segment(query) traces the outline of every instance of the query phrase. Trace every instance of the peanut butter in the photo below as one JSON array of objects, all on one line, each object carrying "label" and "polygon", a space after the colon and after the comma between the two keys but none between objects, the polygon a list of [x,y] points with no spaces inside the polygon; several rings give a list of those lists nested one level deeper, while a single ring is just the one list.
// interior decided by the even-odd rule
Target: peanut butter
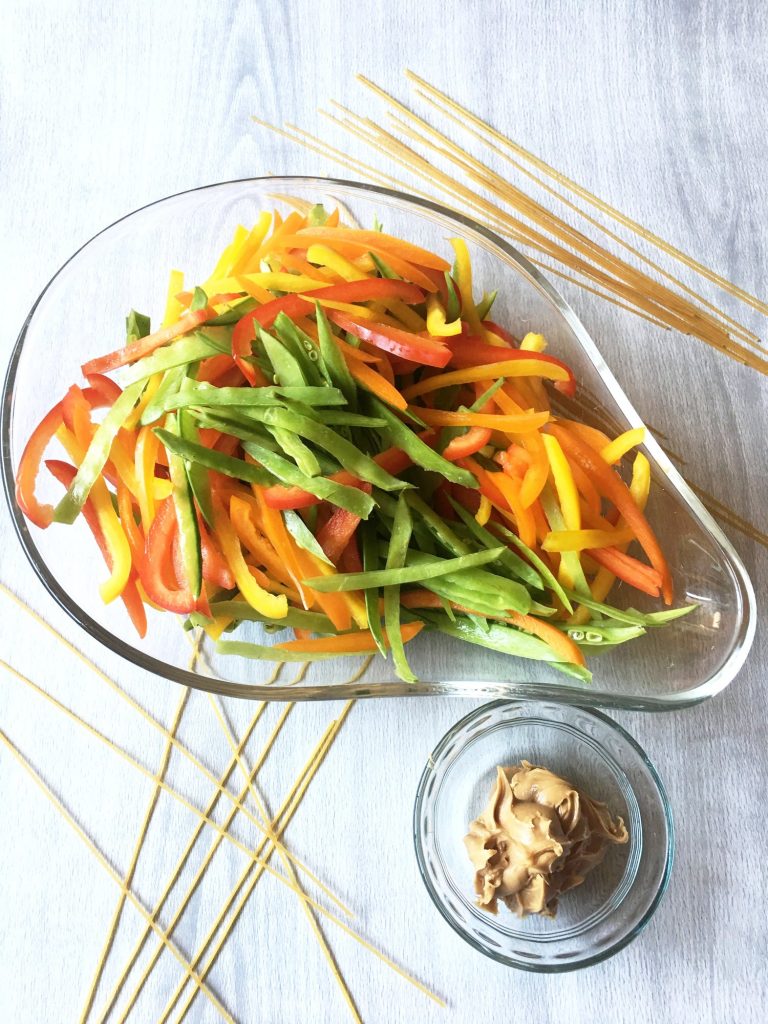
[{"label": "peanut butter", "polygon": [[621,818],[613,819],[605,805],[581,793],[570,783],[547,769],[524,761],[512,767],[498,767],[496,780],[488,805],[470,827],[464,841],[475,871],[475,887],[478,905],[493,913],[497,912],[499,898],[520,917],[532,914],[555,917],[559,896],[583,882],[588,873],[602,861],[609,845],[627,843],[628,833]]}]

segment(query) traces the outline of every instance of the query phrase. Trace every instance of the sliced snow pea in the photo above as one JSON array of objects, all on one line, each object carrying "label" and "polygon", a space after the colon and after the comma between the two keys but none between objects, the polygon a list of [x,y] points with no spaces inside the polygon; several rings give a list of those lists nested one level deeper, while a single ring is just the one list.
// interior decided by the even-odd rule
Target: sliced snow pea
[{"label": "sliced snow pea", "polygon": [[[372,588],[364,591],[364,598],[369,628],[381,655],[386,657],[387,649],[384,641],[379,604],[379,590]],[[362,540],[362,553],[363,567],[366,572],[375,571],[379,569],[378,544],[375,525],[371,522],[360,523],[359,530]]]},{"label": "sliced snow pea", "polygon": [[71,524],[75,521],[110,456],[112,445],[118,432],[139,398],[144,386],[142,381],[138,381],[125,389],[114,402],[97,429],[73,480],[64,496],[54,509],[53,518],[55,522]]},{"label": "sliced snow pea", "polygon": [[300,470],[310,476],[318,476],[321,472],[321,467],[315,455],[304,443],[298,433],[275,426],[269,428],[275,440],[285,454],[293,459]]},{"label": "sliced snow pea", "polygon": [[[383,592],[385,629],[391,640],[391,648],[394,666],[399,677],[407,682],[416,682],[416,678],[408,663],[400,630],[400,584],[385,585]],[[385,571],[395,571],[403,568],[411,536],[411,518],[405,497],[401,494],[398,500],[387,556]]]},{"label": "sliced snow pea", "polygon": [[476,310],[478,318],[481,322],[487,318],[498,294],[497,290],[490,293],[484,293],[482,299],[477,305]]},{"label": "sliced snow pea", "polygon": [[236,324],[240,319],[255,308],[259,304],[254,299],[247,297],[236,303],[229,303],[230,308],[224,312],[213,318],[208,323],[209,326],[227,326]]},{"label": "sliced snow pea", "polygon": [[437,577],[486,564],[498,557],[500,550],[480,552],[449,559],[430,559],[417,565],[408,565],[399,569],[386,569],[368,572],[341,574],[313,578],[303,581],[309,586],[321,592],[343,592],[426,581]]},{"label": "sliced snow pea", "polygon": [[521,630],[496,624],[489,624],[487,630],[478,627],[474,622],[463,616],[458,617],[452,622],[438,613],[423,612],[421,617],[442,633],[458,639],[494,650],[507,655],[548,662],[555,668],[564,673],[586,682],[591,681],[591,672],[585,668],[557,660],[556,653],[543,641]]},{"label": "sliced snow pea", "polygon": [[295,399],[311,407],[318,406],[343,406],[345,401],[341,392],[334,388],[325,386],[277,387],[218,387],[204,382],[196,384],[179,395],[169,395],[163,402],[163,411],[187,406],[248,408],[253,407],[269,407],[280,404],[287,399]]},{"label": "sliced snow pea", "polygon": [[343,393],[351,410],[357,410],[357,386],[335,341],[327,318],[319,302],[315,301],[315,312],[318,334],[320,353],[331,383]]},{"label": "sliced snow pea", "polygon": [[281,341],[275,338],[262,328],[259,332],[259,337],[273,370],[276,383],[283,386],[293,386],[298,387],[307,386],[308,382],[297,358]]},{"label": "sliced snow pea", "polygon": [[568,626],[563,630],[573,640],[581,646],[592,648],[606,646],[615,646],[643,635],[647,632],[643,626],[634,625],[607,626],[601,623],[589,623],[583,626]]},{"label": "sliced snow pea", "polygon": [[[168,450],[168,463],[172,488],[172,494],[178,527],[178,533],[182,563],[186,579],[187,586],[195,599],[199,598],[202,585],[202,559],[200,533],[195,508],[192,490],[184,462],[181,456]],[[176,418],[172,416],[167,426],[167,433],[178,436],[179,427]]]},{"label": "sliced snow pea", "polygon": [[282,514],[287,531],[298,545],[329,565],[334,565],[326,555],[314,535],[301,517],[294,510],[284,510]]},{"label": "sliced snow pea", "polygon": [[566,591],[573,602],[581,604],[593,611],[602,614],[619,622],[649,627],[662,626],[673,620],[687,615],[698,607],[697,603],[673,609],[650,613],[642,613],[632,609],[618,609],[612,606],[581,595],[571,591]]},{"label": "sliced snow pea", "polygon": [[253,621],[265,623],[281,628],[295,628],[311,630],[312,632],[334,634],[336,631],[331,621],[323,614],[299,609],[289,608],[285,617],[280,619],[271,619],[262,615],[254,610],[247,602],[235,600],[210,603],[211,616],[232,618],[238,621]]},{"label": "sliced snow pea", "polygon": [[315,420],[301,415],[292,409],[271,408],[261,411],[254,410],[254,416],[269,426],[279,427],[295,433],[321,447],[340,463],[342,467],[362,479],[386,491],[401,490],[410,486],[387,472],[350,442],[343,438],[336,432]]},{"label": "sliced snow pea", "polygon": [[369,403],[377,416],[385,420],[392,444],[407,454],[414,463],[427,470],[437,472],[447,480],[469,488],[477,489],[478,484],[474,475],[443,458],[426,444],[383,403],[372,396]]},{"label": "sliced snow pea", "polygon": [[409,492],[406,497],[409,506],[421,517],[421,521],[444,548],[456,557],[470,553],[471,549],[431,507],[415,492]]},{"label": "sliced snow pea", "polygon": [[186,379],[191,364],[181,364],[165,372],[158,389],[146,405],[139,419],[139,423],[143,426],[151,424],[157,421],[167,409],[176,407],[176,400],[182,384]]},{"label": "sliced snow pea", "polygon": [[[214,528],[211,489],[207,469],[196,462],[185,460],[184,464],[188,480],[195,500],[205,521],[212,530]],[[179,436],[185,440],[195,444],[200,444],[197,426],[191,413],[186,410],[179,410],[177,417]],[[182,383],[182,389],[193,386],[192,379],[186,377]]]},{"label": "sliced snow pea", "polygon": [[310,477],[303,473],[293,464],[279,455],[268,450],[265,446],[251,442],[244,442],[245,450],[282,484],[299,487],[323,500],[327,500],[340,507],[344,508],[363,519],[367,519],[374,506],[372,498],[359,489],[334,482],[322,476]]},{"label": "sliced snow pea", "polygon": [[321,362],[318,348],[312,340],[298,328],[286,314],[281,312],[275,319],[273,329],[284,346],[294,355],[309,385],[321,386],[325,383],[331,384],[330,376],[326,374]]},{"label": "sliced snow pea", "polygon": [[159,372],[198,361],[212,355],[222,354],[226,348],[207,337],[203,337],[200,332],[196,332],[156,351],[131,365],[122,375],[122,382],[126,387],[136,382],[141,381]]},{"label": "sliced snow pea", "polygon": [[[515,546],[533,565],[540,575],[546,586],[553,591],[569,612],[573,612],[573,607],[567,592],[558,581],[544,561],[511,531],[501,524],[493,522],[492,526],[495,532]],[[579,595],[579,601],[583,600]]]},{"label": "sliced snow pea", "polygon": [[172,452],[191,462],[195,462],[204,467],[214,470],[232,478],[268,487],[274,480],[270,473],[242,460],[189,441],[177,436],[162,428],[155,428],[154,432],[168,451]]},{"label": "sliced snow pea", "polygon": [[[499,563],[532,588],[544,591],[545,587],[541,575],[525,561],[507,548],[499,559]],[[449,497],[450,503],[469,531],[484,547],[490,548],[498,545],[497,539],[487,530],[462,506]]]}]

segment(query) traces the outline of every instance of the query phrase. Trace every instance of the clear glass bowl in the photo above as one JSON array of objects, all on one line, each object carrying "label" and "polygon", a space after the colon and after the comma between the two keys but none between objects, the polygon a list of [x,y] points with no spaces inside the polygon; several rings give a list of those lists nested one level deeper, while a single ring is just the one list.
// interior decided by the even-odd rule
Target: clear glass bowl
[{"label": "clear glass bowl", "polygon": [[[443,917],[475,949],[500,962],[528,971],[561,972],[588,966],[613,955],[636,937],[652,916],[666,889],[673,861],[674,839],[672,818],[664,787],[643,750],[622,728],[601,713],[552,703],[498,700],[472,712],[449,730],[431,755],[419,783],[414,810],[414,838],[420,872],[431,897]],[[562,896],[555,919],[534,915],[520,919],[501,904],[497,916],[477,907],[474,901],[474,871],[462,841],[470,823],[487,803],[499,766],[511,766],[525,759],[553,770],[590,796],[606,803],[612,815],[622,817],[629,833],[628,843],[610,847],[603,862],[577,887]]]},{"label": "clear glass bowl", "polygon": [[[104,570],[84,522],[39,530],[25,522],[13,499],[13,478],[25,441],[42,416],[80,376],[80,363],[117,345],[123,337],[125,315],[132,307],[158,318],[163,309],[169,269],[184,269],[188,285],[206,279],[216,254],[227,244],[237,224],[252,224],[262,208],[290,209],[290,197],[306,202],[341,203],[360,224],[372,225],[376,215],[388,231],[447,254],[449,237],[462,235],[471,251],[477,289],[500,289],[493,315],[518,335],[532,329],[547,335],[552,353],[568,361],[577,375],[583,419],[619,432],[641,422],[577,317],[546,279],[510,245],[470,220],[431,203],[372,186],[315,178],[263,178],[213,185],[167,198],[134,212],[101,232],[74,254],[42,292],[24,324],[9,362],[0,414],[3,482],[19,537],[31,563],[44,585],[76,622],[112,650],[145,669],[187,685],[250,698],[295,699],[448,694],[535,697],[640,709],[673,708],[698,702],[726,687],[743,663],[754,634],[754,594],[746,573],[732,546],[652,438],[644,449],[653,466],[654,483],[649,510],[674,571],[678,602],[698,601],[698,610],[674,624],[591,660],[595,680],[589,688],[569,680],[541,663],[512,659],[443,637],[420,636],[409,647],[409,659],[421,681],[413,686],[396,681],[390,663],[378,658],[368,666],[351,660],[315,663],[295,685],[288,670],[271,685],[272,665],[208,653],[212,671],[189,671],[188,640],[168,615],[150,612],[147,638],[138,641],[119,601],[104,607],[96,586]],[[43,473],[40,482],[46,500],[56,501],[61,489]],[[242,627],[239,636],[265,643],[259,627]],[[618,604],[641,603],[618,587],[611,598]]]}]

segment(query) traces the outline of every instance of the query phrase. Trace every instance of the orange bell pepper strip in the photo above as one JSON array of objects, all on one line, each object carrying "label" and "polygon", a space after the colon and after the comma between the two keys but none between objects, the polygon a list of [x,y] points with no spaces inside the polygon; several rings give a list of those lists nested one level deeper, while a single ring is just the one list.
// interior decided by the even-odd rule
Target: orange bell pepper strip
[{"label": "orange bell pepper strip", "polygon": [[369,366],[353,358],[347,360],[347,366],[354,380],[383,401],[395,408],[405,411],[408,407],[408,403],[399,390],[384,377]]},{"label": "orange bell pepper strip", "polygon": [[[569,636],[548,622],[529,615],[514,613],[510,616],[483,616],[506,622],[535,635],[544,641],[560,656],[560,660],[571,664],[586,665],[584,654]],[[411,609],[443,607],[443,600],[437,595],[425,589],[401,593],[401,606]],[[451,601],[451,605],[455,610],[471,614],[480,614],[469,608]]]},{"label": "orange bell pepper strip", "polygon": [[593,479],[604,495],[614,504],[637,539],[660,578],[662,595],[667,606],[673,602],[673,586],[671,573],[658,541],[644,514],[638,507],[629,489],[614,470],[608,466],[600,454],[560,425],[551,423],[548,428],[557,439],[568,456],[572,456]]},{"label": "orange bell pepper strip", "polygon": [[352,228],[330,228],[326,226],[316,226],[301,229],[289,240],[283,239],[283,244],[287,247],[304,248],[312,244],[328,244],[335,249],[338,242],[358,245],[369,251],[374,251],[389,254],[420,266],[443,272],[450,269],[450,264],[443,258],[428,250],[399,238],[378,231]]},{"label": "orange bell pepper strip", "polygon": [[131,363],[147,355],[199,326],[211,317],[217,314],[207,307],[202,309],[186,313],[176,322],[130,344],[100,357],[91,360],[82,365],[82,371],[84,375],[109,372],[120,367]]},{"label": "orange bell pepper strip", "polygon": [[411,406],[412,410],[426,423],[431,426],[447,427],[458,426],[476,426],[511,433],[522,433],[538,430],[547,423],[550,417],[548,413],[526,413],[516,416],[509,416],[502,414],[491,414],[464,412],[454,412]]},{"label": "orange bell pepper strip", "polygon": [[216,536],[221,546],[224,557],[235,578],[238,587],[244,598],[258,613],[271,618],[284,618],[288,610],[288,604],[285,595],[275,595],[270,593],[257,583],[245,561],[238,537],[233,526],[228,513],[218,495],[214,494],[212,499]]},{"label": "orange bell pepper strip", "polygon": [[[369,629],[357,631],[336,636],[317,638],[310,640],[301,640],[289,641],[275,645],[276,649],[296,652],[309,655],[323,653],[350,654],[360,654],[375,653],[378,649],[377,644]],[[424,627],[424,622],[415,622],[402,625],[400,631],[403,642],[407,642],[414,638]],[[389,646],[389,641],[385,630],[383,630],[384,645]]]},{"label": "orange bell pepper strip", "polygon": [[579,422],[561,418],[558,418],[557,422],[569,430],[585,443],[596,451],[600,452],[611,443],[611,439],[602,431],[598,429]]},{"label": "orange bell pepper strip", "polygon": [[284,557],[279,556],[270,541],[258,531],[255,520],[255,510],[251,502],[256,500],[249,496],[231,495],[230,500],[230,512],[233,526],[241,542],[257,565],[265,568],[274,580],[288,588],[295,586],[298,568],[293,577]]},{"label": "orange bell pepper strip", "polygon": [[36,483],[41,467],[46,448],[58,430],[63,424],[63,403],[61,400],[46,414],[34,430],[26,444],[20,460],[15,479],[15,496],[17,504],[27,519],[40,528],[47,528],[53,520],[53,506],[40,503],[35,495]]},{"label": "orange bell pepper strip", "polygon": [[517,531],[521,541],[529,547],[533,547],[536,542],[536,526],[531,510],[523,508],[520,499],[520,492],[521,486],[519,481],[503,471],[493,475],[495,483],[504,496],[508,505],[514,516],[517,526]]},{"label": "orange bell pepper strip", "polygon": [[658,597],[662,586],[662,578],[660,573],[655,569],[624,553],[613,547],[608,547],[597,549],[588,549],[588,554],[600,565],[609,570],[612,574],[628,583],[641,591],[654,597]]}]

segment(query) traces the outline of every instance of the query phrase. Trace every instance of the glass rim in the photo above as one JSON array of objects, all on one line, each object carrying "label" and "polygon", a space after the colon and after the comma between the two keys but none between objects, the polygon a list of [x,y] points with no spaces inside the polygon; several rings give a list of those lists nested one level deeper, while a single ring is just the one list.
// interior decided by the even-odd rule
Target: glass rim
[{"label": "glass rim", "polygon": [[[37,297],[23,323],[8,362],[0,404],[0,474],[13,525],[26,556],[43,586],[59,605],[83,630],[133,665],[164,678],[199,690],[247,699],[294,700],[330,700],[346,698],[453,695],[471,697],[494,696],[526,699],[557,698],[558,686],[504,681],[481,683],[443,681],[354,683],[290,686],[240,683],[218,677],[205,676],[168,664],[121,639],[90,616],[58,583],[39,551],[27,523],[15,500],[15,484],[10,445],[14,386],[27,332],[40,302],[68,265],[94,241],[129,218],[172,200],[235,185],[269,182],[275,184],[315,186],[320,190],[334,188],[378,195],[453,220],[502,251],[552,303],[571,329],[628,422],[636,428],[644,423],[619,385],[592,338],[569,304],[539,269],[505,239],[468,216],[436,202],[381,186],[347,179],[304,175],[266,175],[234,179],[198,186],[151,201],[119,217],[86,240],[57,270]],[[588,707],[600,706],[639,710],[674,710],[695,705],[723,690],[742,667],[754,639],[756,624],[754,588],[742,562],[731,543],[651,434],[643,442],[685,503],[690,514],[718,543],[729,560],[740,589],[742,610],[740,632],[726,661],[711,677],[681,695],[665,694],[636,697],[609,694],[563,693],[559,702]]]},{"label": "glass rim", "polygon": [[[476,951],[498,963],[531,973],[546,974],[561,974],[583,969],[603,962],[622,950],[638,937],[653,917],[669,885],[676,850],[675,829],[671,806],[665,787],[654,765],[643,748],[629,732],[608,716],[593,707],[580,707],[581,712],[599,721],[631,747],[640,758],[652,781],[664,816],[667,834],[663,872],[655,892],[648,906],[636,923],[620,938],[600,952],[569,963],[541,964],[495,952],[483,945],[465,930],[449,911],[437,891],[428,870],[421,840],[421,825],[426,807],[425,797],[427,785],[438,764],[443,751],[465,727],[482,714],[507,705],[529,705],[531,710],[538,704],[545,709],[549,706],[571,707],[565,702],[517,699],[498,699],[474,709],[451,726],[441,738],[428,757],[417,786],[412,821],[412,834],[419,874],[433,904],[453,930]],[[527,716],[522,716],[518,721],[527,722]]]}]

